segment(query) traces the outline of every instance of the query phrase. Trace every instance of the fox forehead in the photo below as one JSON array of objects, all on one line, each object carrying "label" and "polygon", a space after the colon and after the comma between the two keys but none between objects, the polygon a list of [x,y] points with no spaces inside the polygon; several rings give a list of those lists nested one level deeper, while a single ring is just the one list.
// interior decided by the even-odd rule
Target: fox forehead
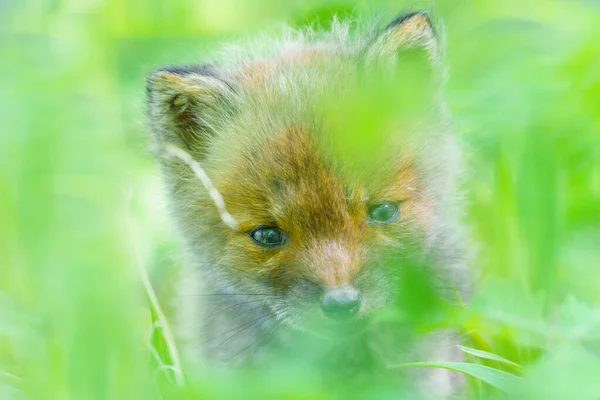
[{"label": "fox forehead", "polygon": [[[232,168],[229,176],[221,187],[224,192],[235,192],[234,196],[225,196],[228,206],[240,224],[240,234],[230,243],[245,254],[263,271],[268,271],[275,284],[284,287],[289,277],[301,275],[313,281],[332,286],[345,282],[352,278],[360,268],[362,242],[368,235],[366,212],[364,205],[364,188],[353,182],[344,182],[336,172],[334,166],[319,149],[307,127],[298,126],[285,129],[272,136],[265,146],[242,158],[240,163]],[[243,235],[261,225],[277,226],[290,235],[290,240],[282,251],[266,252]]]},{"label": "fox forehead", "polygon": [[312,139],[307,127],[292,127],[278,133],[268,140],[265,146],[246,155],[232,168],[221,189],[225,193],[235,193],[235,196],[229,196],[226,200],[231,206],[232,211],[239,215],[242,230],[251,229],[256,226],[274,224],[285,230],[291,230],[321,237],[340,235],[345,236],[354,236],[364,229],[365,211],[363,207],[364,188],[354,182],[343,182],[335,170],[333,163],[325,158]]},{"label": "fox forehead", "polygon": [[227,204],[240,224],[240,230],[247,231],[261,225],[277,225],[282,229],[300,234],[306,242],[315,237],[322,239],[332,239],[364,236],[367,230],[367,204],[385,200],[410,202],[418,193],[419,185],[415,169],[411,164],[403,163],[388,165],[388,170],[374,182],[364,182],[351,174],[343,173],[339,165],[318,142],[305,125],[288,128],[276,133],[264,144],[237,156],[237,160],[231,162],[227,174],[223,175],[218,183]]}]

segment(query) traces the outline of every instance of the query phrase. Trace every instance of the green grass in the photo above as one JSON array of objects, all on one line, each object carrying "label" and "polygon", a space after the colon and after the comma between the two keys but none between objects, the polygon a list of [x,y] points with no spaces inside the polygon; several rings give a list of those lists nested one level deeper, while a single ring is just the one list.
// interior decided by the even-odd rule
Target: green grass
[{"label": "green grass", "polygon": [[[148,153],[144,117],[144,76],[162,64],[196,62],[222,41],[270,29],[283,20],[292,25],[327,24],[334,13],[361,19],[380,9],[391,17],[403,2],[334,0],[280,1],[211,0],[197,1],[38,0],[0,2],[0,258],[0,399],[152,399],[162,393],[164,399],[213,398],[331,398],[331,392],[306,371],[282,365],[280,372],[214,375],[188,379],[186,388],[178,388],[168,367],[173,359],[160,328],[150,330],[158,314],[148,303],[137,269],[148,269],[163,309],[170,316],[168,294],[179,259],[162,198],[158,173]],[[467,151],[466,217],[479,244],[475,269],[481,274],[475,295],[453,322],[468,334],[466,361],[522,377],[517,383],[501,384],[510,399],[600,399],[600,46],[600,3],[596,1],[449,1],[437,1],[436,9],[448,32],[449,102]],[[482,368],[467,366],[476,378],[469,378],[469,398],[484,399],[504,396],[479,379],[494,384],[499,376],[481,377]]]}]

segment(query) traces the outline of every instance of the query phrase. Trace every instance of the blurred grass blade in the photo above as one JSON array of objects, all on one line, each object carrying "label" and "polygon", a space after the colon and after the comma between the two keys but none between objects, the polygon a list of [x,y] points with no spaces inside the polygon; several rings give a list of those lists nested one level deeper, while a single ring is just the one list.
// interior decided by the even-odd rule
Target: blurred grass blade
[{"label": "blurred grass blade", "polygon": [[519,371],[522,371],[523,367],[520,365],[514,362],[497,355],[489,352],[468,347],[460,345],[456,345],[460,350],[464,352],[483,359],[492,360],[509,365]]},{"label": "blurred grass blade", "polygon": [[7,372],[0,370],[0,385],[8,385],[16,387],[20,385],[21,381],[19,377]]},{"label": "blurred grass blade", "polygon": [[20,386],[22,382],[20,378],[10,373],[0,370],[0,398],[8,400],[20,398],[21,392]]},{"label": "blurred grass blade", "polygon": [[[138,272],[146,297],[152,323],[149,340],[147,344],[150,350],[154,356],[160,370],[172,371],[175,383],[181,387],[184,383],[184,376],[178,351],[175,342],[174,336],[170,328],[166,317],[162,309],[147,272],[144,261],[139,248],[134,231],[129,208],[128,207],[126,214],[127,225],[132,253],[135,257],[135,261]],[[130,205],[133,194],[132,189],[128,193],[128,205]]]},{"label": "blurred grass blade", "polygon": [[515,386],[519,384],[522,378],[504,371],[477,364],[458,362],[414,362],[412,363],[407,363],[390,366],[390,368],[417,367],[442,368],[464,374],[480,380],[502,391],[507,393],[513,390]]}]

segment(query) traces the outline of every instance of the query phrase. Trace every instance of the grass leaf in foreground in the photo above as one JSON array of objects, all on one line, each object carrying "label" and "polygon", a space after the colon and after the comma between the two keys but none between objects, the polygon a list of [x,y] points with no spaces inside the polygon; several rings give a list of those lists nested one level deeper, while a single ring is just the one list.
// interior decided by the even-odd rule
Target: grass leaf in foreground
[{"label": "grass leaf in foreground", "polygon": [[491,360],[506,364],[511,366],[517,370],[522,371],[523,367],[520,365],[514,362],[489,352],[468,347],[459,345],[457,347],[464,352],[480,358],[485,359]]},{"label": "grass leaf in foreground", "polygon": [[418,367],[441,368],[461,373],[480,380],[502,391],[507,393],[513,390],[516,385],[522,380],[517,376],[504,371],[477,364],[458,362],[413,362],[411,363],[406,363],[390,366],[390,368],[413,367]]}]

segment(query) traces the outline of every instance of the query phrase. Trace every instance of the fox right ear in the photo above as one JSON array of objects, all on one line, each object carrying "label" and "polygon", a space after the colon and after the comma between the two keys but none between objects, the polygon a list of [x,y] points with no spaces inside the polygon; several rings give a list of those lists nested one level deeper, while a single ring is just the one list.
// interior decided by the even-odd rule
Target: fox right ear
[{"label": "fox right ear", "polygon": [[431,20],[426,12],[413,12],[408,14],[402,15],[387,25],[372,44],[368,50],[368,56],[375,58],[382,58],[386,59],[395,58],[404,51],[417,49],[424,50],[432,61],[438,56],[438,43]]},{"label": "fox right ear", "polygon": [[207,135],[215,134],[215,127],[219,120],[223,120],[223,113],[227,113],[231,109],[229,100],[234,92],[231,86],[211,69],[207,67],[198,66],[196,67],[177,67],[160,69],[149,76],[147,80],[148,102],[149,115],[157,141],[160,146],[168,144],[182,145],[191,150],[202,150],[206,142]]}]

